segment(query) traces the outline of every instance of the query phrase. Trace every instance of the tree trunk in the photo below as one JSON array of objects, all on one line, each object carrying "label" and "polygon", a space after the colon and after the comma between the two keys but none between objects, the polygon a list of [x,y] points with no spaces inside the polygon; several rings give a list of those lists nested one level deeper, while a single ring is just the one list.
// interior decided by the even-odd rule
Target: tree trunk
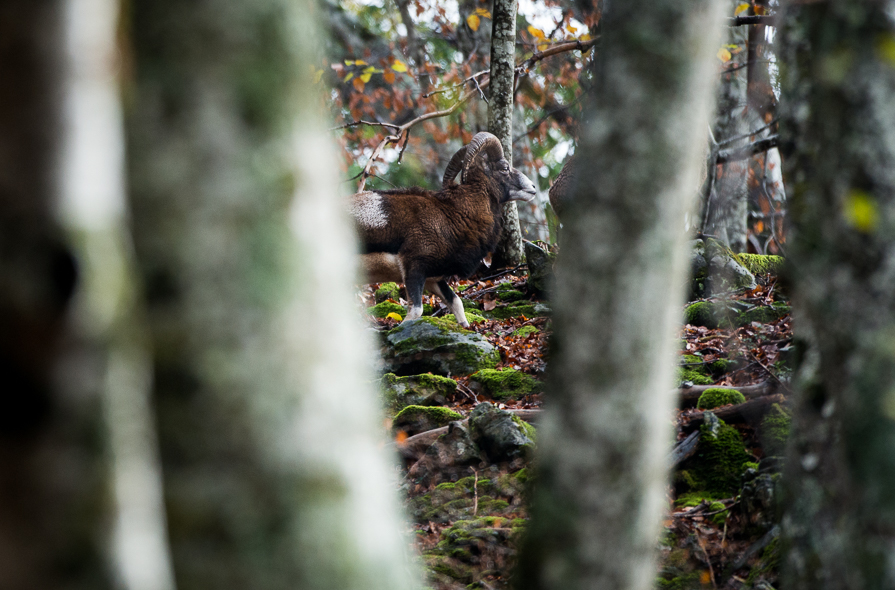
[{"label": "tree trunk", "polygon": [[414,583],[403,560],[406,544],[400,533],[397,503],[382,445],[375,395],[360,368],[368,366],[372,350],[361,328],[352,296],[355,264],[354,239],[335,186],[336,164],[319,110],[322,87],[312,83],[307,66],[317,45],[312,3],[289,0],[206,1],[138,0],[131,4],[136,78],[127,122],[129,183],[135,241],[146,297],[155,355],[155,396],[172,554],[178,588],[331,589],[349,590],[408,589]]},{"label": "tree trunk", "polygon": [[[515,32],[516,16],[516,0],[494,0],[490,64],[491,69],[489,90],[490,96],[488,130],[500,139],[505,157],[512,165],[513,153],[512,129],[514,106]],[[520,264],[524,258],[518,212],[515,201],[503,206],[503,229],[497,248],[494,261],[497,266],[515,266]]]},{"label": "tree trunk", "polygon": [[792,228],[788,245],[794,284],[793,301],[800,336],[812,342],[798,371],[794,424],[784,481],[784,536],[789,549],[784,566],[785,587],[795,589],[857,590],[895,587],[895,566],[892,549],[895,539],[895,412],[892,393],[895,389],[895,274],[895,128],[893,51],[895,34],[890,2],[857,0],[844,2],[789,3],[781,32],[781,136]]},{"label": "tree trunk", "polygon": [[693,201],[714,83],[713,59],[720,40],[720,13],[718,3],[707,0],[630,1],[614,3],[606,14],[605,35],[595,74],[594,100],[588,108],[576,156],[582,164],[576,192],[564,211],[560,254],[557,263],[553,349],[548,388],[549,403],[539,429],[538,469],[532,519],[520,558],[515,587],[522,589],[652,589],[655,578],[655,556],[663,506],[673,397],[665,394],[672,382],[674,333],[679,326],[686,261],[684,218]]},{"label": "tree trunk", "polygon": [[103,486],[107,484],[101,449],[100,401],[94,390],[71,396],[60,384],[60,359],[68,305],[76,283],[76,265],[54,216],[59,194],[59,162],[63,119],[64,31],[61,1],[9,0],[0,4],[0,151],[0,394],[3,410],[0,419],[0,580],[1,588],[88,590],[112,587],[103,562],[103,517],[108,513]]},{"label": "tree trunk", "polygon": [[[738,160],[725,163],[709,170],[709,174],[716,174],[713,193],[710,197],[707,221],[703,230],[706,234],[717,236],[735,252],[742,252],[746,250],[748,190],[747,185],[748,160]],[[750,117],[747,107],[747,46],[747,27],[728,27],[725,48],[735,46],[740,49],[724,67],[730,70],[721,74],[714,127],[714,136],[719,143],[735,137],[742,136],[750,130]],[[721,144],[723,149],[742,147],[749,143],[749,136],[734,142]],[[737,6],[742,3],[738,0],[727,1],[727,14],[732,16]]]}]

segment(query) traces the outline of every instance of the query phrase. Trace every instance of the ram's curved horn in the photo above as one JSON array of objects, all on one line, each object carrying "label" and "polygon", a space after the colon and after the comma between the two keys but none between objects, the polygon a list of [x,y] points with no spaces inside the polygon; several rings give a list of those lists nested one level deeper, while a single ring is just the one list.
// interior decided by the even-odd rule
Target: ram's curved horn
[{"label": "ram's curved horn", "polygon": [[467,146],[463,146],[453,155],[444,173],[443,180],[443,188],[451,185],[457,175],[462,169],[467,149]]},{"label": "ram's curved horn", "polygon": [[498,138],[489,132],[480,132],[475,135],[467,147],[465,158],[463,164],[463,171],[461,177],[461,183],[465,183],[468,171],[471,167],[480,153],[485,153],[489,155],[492,160],[499,160],[504,157],[502,146]]}]

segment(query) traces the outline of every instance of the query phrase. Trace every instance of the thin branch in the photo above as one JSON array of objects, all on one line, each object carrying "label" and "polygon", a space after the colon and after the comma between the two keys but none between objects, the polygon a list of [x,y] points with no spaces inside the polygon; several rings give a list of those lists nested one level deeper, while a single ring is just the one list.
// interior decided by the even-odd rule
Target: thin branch
[{"label": "thin branch", "polygon": [[[467,92],[451,106],[445,109],[426,113],[401,125],[365,121],[359,120],[336,127],[330,130],[337,130],[361,124],[384,127],[394,130],[395,134],[386,136],[376,147],[361,172],[361,178],[357,190],[359,192],[363,191],[367,179],[370,175],[373,163],[378,159],[385,147],[391,144],[399,143],[408,131],[414,126],[427,120],[443,117],[453,113],[477,93],[484,99],[484,89],[490,84],[490,79],[479,82],[478,77],[490,71],[482,71],[467,78],[464,82],[473,81],[476,88]],[[563,52],[575,50],[587,51],[599,41],[599,36],[586,41],[571,41],[559,43],[552,47],[541,52],[537,52],[514,68],[516,76],[525,73],[533,64],[546,58]],[[439,90],[422,96],[426,97],[446,90]],[[406,149],[406,141],[403,148]]]},{"label": "thin branch", "polygon": [[776,14],[766,15],[742,16],[732,17],[727,19],[727,26],[757,25],[776,26]]},{"label": "thin branch", "polygon": [[484,74],[490,74],[490,70],[483,70],[466,78],[461,82],[455,85],[444,88],[437,89],[422,95],[421,98],[428,98],[436,94],[447,92],[464,87],[469,82],[474,80]]},{"label": "thin branch", "polygon": [[778,119],[774,118],[771,122],[764,126],[760,128],[741,135],[736,136],[723,140],[717,144],[719,147],[727,145],[743,139],[746,139],[754,135],[756,135],[770,128],[778,123]]},{"label": "thin branch", "polygon": [[779,135],[775,135],[756,141],[744,147],[720,151],[717,156],[716,163],[718,164],[747,159],[756,154],[768,151],[773,148],[778,147],[779,143]]},{"label": "thin branch", "polygon": [[360,125],[364,125],[386,127],[396,129],[396,130],[400,128],[400,126],[394,124],[375,121],[358,120],[338,126],[330,128],[329,131],[334,131]]},{"label": "thin branch", "polygon": [[600,41],[600,37],[598,36],[586,41],[581,41],[577,40],[562,42],[542,51],[533,53],[532,56],[525,60],[515,68],[517,74],[527,72],[533,64],[546,58],[564,52],[575,50],[586,52]]}]

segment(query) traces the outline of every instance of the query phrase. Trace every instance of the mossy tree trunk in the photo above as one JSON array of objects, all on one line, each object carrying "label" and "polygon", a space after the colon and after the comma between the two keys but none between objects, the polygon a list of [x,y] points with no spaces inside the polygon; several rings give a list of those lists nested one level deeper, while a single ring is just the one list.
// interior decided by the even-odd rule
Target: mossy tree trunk
[{"label": "mossy tree trunk", "polygon": [[[512,165],[513,153],[512,129],[514,105],[514,84],[516,21],[516,0],[494,0],[492,19],[492,30],[490,64],[491,69],[489,90],[490,96],[488,130],[501,140],[505,157]],[[521,264],[523,257],[522,239],[516,202],[510,202],[503,206],[503,229],[497,248],[494,261],[497,266],[515,266]]]},{"label": "mossy tree trunk", "polygon": [[692,207],[715,79],[713,61],[720,39],[720,4],[709,0],[631,0],[612,4],[605,14],[605,35],[596,67],[594,97],[582,126],[579,147],[582,180],[565,211],[556,276],[554,334],[547,397],[551,400],[539,432],[538,467],[532,519],[519,562],[515,588],[571,590],[595,588],[652,589],[656,577],[655,554],[664,506],[665,456],[670,449],[674,334],[679,325],[687,256],[684,227],[685,213]]},{"label": "mossy tree trunk", "polygon": [[312,83],[307,64],[313,61],[315,6],[309,1],[279,0],[184,2],[177,0],[135,0],[132,5],[135,75],[127,120],[129,185],[136,249],[145,292],[155,355],[155,398],[171,547],[178,588],[326,589],[356,590],[411,588],[413,577],[406,568],[397,507],[380,439],[377,400],[362,371],[371,356],[351,295],[355,268],[354,239],[335,186],[336,164],[320,114],[323,88]]},{"label": "mossy tree trunk", "polygon": [[64,112],[63,77],[65,71],[63,1],[8,0],[0,4],[0,171],[0,396],[2,407],[0,427],[0,588],[87,590],[112,587],[103,560],[103,520],[108,514],[105,498],[106,473],[102,459],[100,401],[96,391],[74,396],[60,384],[60,360],[70,298],[76,285],[76,267],[56,219],[55,207],[59,198],[59,163]]},{"label": "mossy tree trunk", "polygon": [[784,566],[785,587],[796,589],[856,590],[895,587],[895,492],[895,273],[895,110],[891,101],[895,90],[895,27],[890,3],[876,0],[855,0],[834,2],[788,3],[778,52],[782,63],[781,138],[792,224],[789,246],[797,331],[809,345],[798,370],[794,422],[784,480],[784,534],[788,551]]}]

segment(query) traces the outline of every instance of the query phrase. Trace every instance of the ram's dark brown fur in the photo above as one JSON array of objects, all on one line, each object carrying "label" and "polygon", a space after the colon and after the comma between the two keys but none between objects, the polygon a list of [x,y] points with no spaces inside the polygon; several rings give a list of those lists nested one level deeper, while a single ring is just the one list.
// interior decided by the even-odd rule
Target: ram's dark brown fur
[{"label": "ram's dark brown fur", "polygon": [[[407,319],[415,319],[421,312],[422,291],[424,287],[442,298],[462,325],[468,325],[459,299],[449,288],[445,278],[454,275],[466,277],[475,271],[483,257],[495,249],[501,230],[502,204],[511,199],[529,198],[534,195],[534,187],[526,177],[510,167],[502,157],[496,138],[489,134],[478,134],[470,145],[479,150],[483,141],[488,147],[466,159],[465,146],[449,165],[442,191],[429,191],[419,187],[360,193],[354,196],[353,208],[361,241],[365,269],[372,282],[391,280],[405,283],[411,305]],[[462,184],[452,184],[462,158],[464,166]],[[481,160],[478,164],[466,160]]]}]

